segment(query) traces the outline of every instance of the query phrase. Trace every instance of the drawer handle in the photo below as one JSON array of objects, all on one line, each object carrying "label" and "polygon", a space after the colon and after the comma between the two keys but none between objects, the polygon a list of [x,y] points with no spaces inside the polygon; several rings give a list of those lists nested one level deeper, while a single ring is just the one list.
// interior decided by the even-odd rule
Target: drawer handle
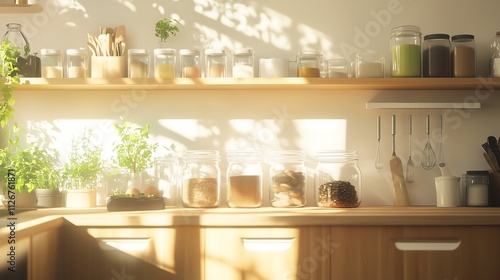
[{"label": "drawer handle", "polygon": [[246,250],[253,251],[283,251],[288,250],[291,246],[295,238],[242,238],[243,245]]},{"label": "drawer handle", "polygon": [[395,241],[395,246],[398,250],[403,251],[451,251],[455,250],[459,247],[461,242],[458,240],[414,240],[410,241]]},{"label": "drawer handle", "polygon": [[112,248],[127,252],[134,251],[141,251],[145,249],[149,244],[150,238],[98,238],[99,242],[99,247],[104,250],[111,250]]}]

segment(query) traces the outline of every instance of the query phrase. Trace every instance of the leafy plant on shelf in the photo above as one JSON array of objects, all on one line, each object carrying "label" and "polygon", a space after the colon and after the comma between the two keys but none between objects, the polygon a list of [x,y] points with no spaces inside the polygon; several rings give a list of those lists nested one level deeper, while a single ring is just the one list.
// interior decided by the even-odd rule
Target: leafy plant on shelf
[{"label": "leafy plant on shelf", "polygon": [[12,92],[14,87],[20,83],[20,79],[17,73],[19,71],[18,67],[17,58],[19,57],[20,53],[19,47],[13,46],[9,40],[4,40],[0,47],[0,78],[2,78],[3,82],[1,86],[2,98],[0,101],[0,127],[4,128],[12,117],[13,111],[14,111],[13,106],[15,102],[12,96]]},{"label": "leafy plant on shelf", "polygon": [[102,148],[92,142],[92,129],[85,129],[81,135],[72,139],[72,147],[67,161],[63,167],[63,178],[68,189],[91,189],[95,188],[103,167],[101,156],[102,152]]},{"label": "leafy plant on shelf", "polygon": [[149,132],[151,125],[147,124],[145,128],[137,127],[133,127],[131,122],[125,122],[122,124],[113,124],[118,134],[118,138],[114,145],[115,159],[114,157],[115,162],[118,166],[127,169],[132,179],[139,179],[140,173],[147,169],[152,167],[153,163],[153,155],[157,148],[158,144],[156,143],[151,143],[149,136]]},{"label": "leafy plant on shelf", "polygon": [[155,36],[160,39],[160,42],[166,42],[167,39],[171,36],[175,36],[179,30],[176,24],[180,23],[179,22],[178,20],[174,19],[169,19],[165,18],[160,20],[156,22],[155,27]]}]

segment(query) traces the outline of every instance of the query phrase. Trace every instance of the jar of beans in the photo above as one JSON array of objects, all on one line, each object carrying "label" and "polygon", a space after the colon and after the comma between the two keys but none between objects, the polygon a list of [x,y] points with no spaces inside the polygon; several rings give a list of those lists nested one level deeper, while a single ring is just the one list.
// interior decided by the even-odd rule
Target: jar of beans
[{"label": "jar of beans", "polygon": [[244,151],[230,150],[227,155],[228,164],[226,176],[227,188],[227,198],[228,206],[237,208],[241,207],[253,208],[262,206],[262,175],[261,158],[258,152],[254,151]]},{"label": "jar of beans", "polygon": [[218,151],[212,150],[188,150],[182,155],[183,165],[183,170],[182,177],[183,181],[182,186],[182,203],[184,207],[205,208],[218,207],[220,200],[220,170],[219,166],[220,156]]},{"label": "jar of beans", "polygon": [[270,155],[271,166],[270,167],[270,176],[271,180],[270,195],[271,205],[274,207],[303,207],[306,203],[306,183],[307,173],[305,165],[305,154],[303,151],[293,150],[285,150],[281,151],[273,151]]}]

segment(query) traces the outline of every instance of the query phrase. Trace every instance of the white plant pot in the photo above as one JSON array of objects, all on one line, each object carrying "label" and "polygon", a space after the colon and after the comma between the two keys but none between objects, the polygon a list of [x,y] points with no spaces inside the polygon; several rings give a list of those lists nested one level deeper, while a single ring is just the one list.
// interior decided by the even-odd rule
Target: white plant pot
[{"label": "white plant pot", "polygon": [[46,208],[61,207],[62,205],[62,193],[58,190],[60,189],[35,189],[35,193],[37,198],[37,206],[40,208]]},{"label": "white plant pot", "polygon": [[96,189],[81,189],[77,190],[64,190],[64,202],[65,207],[72,208],[85,208],[96,207]]}]

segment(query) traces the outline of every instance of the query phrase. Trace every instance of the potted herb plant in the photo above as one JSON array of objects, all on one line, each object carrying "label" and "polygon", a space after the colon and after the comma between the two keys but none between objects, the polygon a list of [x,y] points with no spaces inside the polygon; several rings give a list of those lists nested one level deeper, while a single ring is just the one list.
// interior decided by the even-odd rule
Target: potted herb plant
[{"label": "potted herb plant", "polygon": [[73,138],[71,151],[70,151],[67,162],[63,165],[62,173],[65,186],[64,195],[65,206],[71,208],[96,207],[96,190],[103,166],[101,156],[102,152],[102,148],[96,145],[92,141],[92,130],[86,128],[81,135]]},{"label": "potted herb plant", "polygon": [[177,32],[179,32],[179,30],[176,24],[180,23],[179,22],[178,20],[174,19],[169,19],[165,18],[160,20],[156,22],[155,27],[155,36],[160,39],[160,46],[163,48],[166,41],[170,36],[176,36]]}]

